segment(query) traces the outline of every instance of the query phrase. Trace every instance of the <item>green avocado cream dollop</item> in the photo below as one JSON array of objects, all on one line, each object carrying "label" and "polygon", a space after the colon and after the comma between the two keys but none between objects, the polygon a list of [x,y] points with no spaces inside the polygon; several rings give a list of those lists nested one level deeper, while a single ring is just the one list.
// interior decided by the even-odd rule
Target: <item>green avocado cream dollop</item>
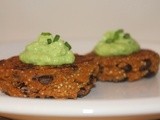
[{"label": "green avocado cream dollop", "polygon": [[100,56],[113,56],[124,55],[128,55],[132,53],[136,52],[140,50],[140,45],[129,35],[131,34],[126,33],[121,29],[119,30],[106,32],[103,37],[100,41],[95,47],[93,51],[95,51],[93,52]]},{"label": "green avocado cream dollop", "polygon": [[57,65],[70,64],[74,62],[75,58],[75,57],[72,51],[71,52],[71,47],[68,42],[64,42],[62,39],[61,40],[59,35],[52,36],[52,34],[50,33],[41,33],[41,34],[37,40],[26,46],[25,50],[19,56],[21,61],[25,63],[37,65]]}]

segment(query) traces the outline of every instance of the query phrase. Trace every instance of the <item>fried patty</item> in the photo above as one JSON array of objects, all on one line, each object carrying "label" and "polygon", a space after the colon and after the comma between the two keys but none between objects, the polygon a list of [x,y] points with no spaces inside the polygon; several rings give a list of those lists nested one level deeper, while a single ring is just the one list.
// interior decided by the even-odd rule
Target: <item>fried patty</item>
[{"label": "fried patty", "polygon": [[69,65],[55,66],[37,66],[35,65],[22,63],[19,59],[19,56],[15,56],[5,60],[0,60],[0,90],[6,94],[11,96],[20,97],[44,98],[54,98],[75,99],[78,97],[82,97],[88,94],[93,87],[96,80],[103,81],[121,82],[122,81],[135,81],[145,77],[148,78],[153,77],[158,72],[160,60],[159,54],[151,50],[142,49],[140,51],[127,56],[122,56],[102,57],[97,55],[93,53],[88,54],[84,56],[76,55],[76,59],[74,63]]},{"label": "fried patty", "polygon": [[158,53],[155,52],[151,50],[143,49],[139,51],[130,55],[125,56],[121,56],[105,57],[99,56],[93,53],[88,54],[86,55],[87,57],[90,56],[94,57],[94,59],[97,64],[98,75],[97,76],[98,80],[103,81],[111,81],[115,82],[126,81],[133,81],[138,80],[145,77],[145,78],[149,78],[155,76],[159,68],[160,57],[159,57]]},{"label": "fried patty", "polygon": [[76,54],[76,58],[75,63],[74,63],[70,65],[54,66],[37,66],[35,65],[22,63],[19,59],[19,56],[15,56],[5,60],[1,60],[0,63],[0,89],[6,94],[11,96],[20,97],[44,98],[61,98],[74,99],[78,97],[82,97],[86,95],[90,92],[91,88],[94,87],[94,83],[96,79],[94,71],[96,65],[92,57],[85,57],[77,55]]}]

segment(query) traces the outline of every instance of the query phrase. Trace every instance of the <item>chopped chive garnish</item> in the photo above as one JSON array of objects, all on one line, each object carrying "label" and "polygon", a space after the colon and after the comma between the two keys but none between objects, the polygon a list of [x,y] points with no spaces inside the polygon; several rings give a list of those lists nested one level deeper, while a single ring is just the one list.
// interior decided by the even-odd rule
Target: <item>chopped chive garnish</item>
[{"label": "chopped chive garnish", "polygon": [[69,48],[69,51],[71,49],[71,45],[67,42],[63,43]]},{"label": "chopped chive garnish", "polygon": [[42,32],[41,35],[47,36],[52,34],[48,32],[47,32]]},{"label": "chopped chive garnish", "polygon": [[51,39],[47,39],[48,44],[51,44],[52,42],[52,40]]},{"label": "chopped chive garnish", "polygon": [[127,39],[131,38],[129,33],[125,33],[127,34],[124,34],[123,38]]},{"label": "chopped chive garnish", "polygon": [[116,31],[114,36],[114,40],[115,40],[119,38],[119,34],[122,33],[123,33],[123,29],[120,29]]},{"label": "chopped chive garnish", "polygon": [[59,40],[60,36],[58,35],[56,35],[53,40],[53,42],[55,42]]},{"label": "chopped chive garnish", "polygon": [[122,30],[124,29],[120,29],[115,32],[119,33],[117,34],[125,32]]}]

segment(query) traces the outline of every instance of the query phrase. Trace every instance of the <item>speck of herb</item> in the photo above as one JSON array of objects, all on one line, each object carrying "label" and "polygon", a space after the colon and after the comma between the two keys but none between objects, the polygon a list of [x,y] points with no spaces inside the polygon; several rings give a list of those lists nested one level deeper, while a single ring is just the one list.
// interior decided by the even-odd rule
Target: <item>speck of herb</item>
[{"label": "speck of herb", "polygon": [[120,29],[116,31],[113,39],[115,40],[119,38],[119,34],[123,33],[124,32],[123,29]]},{"label": "speck of herb", "polygon": [[120,30],[115,31],[114,36],[112,38],[108,38],[106,41],[106,43],[111,43],[118,39],[119,39],[120,34],[124,32],[123,29],[118,29]]},{"label": "speck of herb", "polygon": [[60,35],[55,35],[54,40],[53,38],[53,42],[55,42],[59,40],[60,39]]},{"label": "speck of herb", "polygon": [[122,29],[120,29],[115,32],[119,34],[124,32],[124,30]]},{"label": "speck of herb", "polygon": [[52,42],[52,40],[51,39],[47,39],[48,44],[51,44]]},{"label": "speck of herb", "polygon": [[42,32],[41,35],[48,36],[52,34],[48,32]]},{"label": "speck of herb", "polygon": [[67,42],[63,43],[66,45],[64,46],[67,46],[69,50],[71,49],[71,45]]},{"label": "speck of herb", "polygon": [[127,34],[124,34],[123,38],[126,39],[127,39],[131,38],[129,33],[125,33]]}]

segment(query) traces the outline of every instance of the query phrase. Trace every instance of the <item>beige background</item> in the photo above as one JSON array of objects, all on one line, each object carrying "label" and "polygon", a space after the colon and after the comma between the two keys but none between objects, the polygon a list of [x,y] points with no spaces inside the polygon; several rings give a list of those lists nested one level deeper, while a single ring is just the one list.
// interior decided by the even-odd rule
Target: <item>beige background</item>
[{"label": "beige background", "polygon": [[48,31],[54,34],[58,33],[66,40],[77,40],[81,39],[90,40],[96,40],[100,38],[103,33],[107,30],[120,28],[124,28],[128,32],[129,32],[138,40],[143,41],[148,40],[153,41],[157,41],[160,37],[160,0],[0,0],[0,42],[4,41],[17,40],[32,40],[37,37],[40,33],[44,31]]}]

